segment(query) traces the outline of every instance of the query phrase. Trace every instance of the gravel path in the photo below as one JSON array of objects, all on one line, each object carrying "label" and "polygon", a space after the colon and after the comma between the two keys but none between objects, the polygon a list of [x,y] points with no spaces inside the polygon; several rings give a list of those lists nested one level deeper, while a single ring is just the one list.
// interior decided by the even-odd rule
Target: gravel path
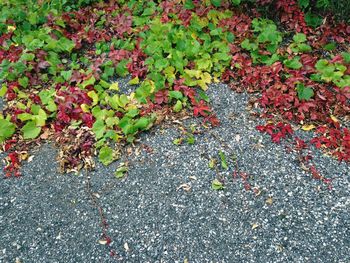
[{"label": "gravel path", "polygon": [[[109,226],[108,232],[112,239],[111,247],[117,252],[117,257],[110,257],[108,248],[98,242],[101,236],[100,220],[97,209],[92,203],[87,192],[86,175],[61,175],[56,172],[55,151],[50,145],[44,145],[31,162],[24,165],[23,170],[24,176],[18,179],[0,179],[0,262],[38,262],[138,262],[350,262],[350,187],[349,166],[317,153],[314,161],[324,176],[334,178],[333,190],[329,190],[302,170],[293,154],[286,154],[284,146],[271,143],[270,139],[255,130],[258,121],[250,118],[245,110],[248,97],[244,94],[236,94],[220,83],[211,86],[208,92],[213,102],[213,106],[221,121],[221,126],[195,136],[195,144],[174,145],[173,140],[182,136],[178,128],[156,128],[141,136],[139,155],[124,156],[121,161],[129,161],[130,171],[127,177],[120,180],[112,176],[119,162],[105,168],[100,165],[91,174],[91,187],[104,211]],[[242,179],[232,179],[233,166],[230,162],[228,171],[209,169],[208,164],[210,159],[217,156],[220,150],[227,156],[236,154],[240,170],[249,174],[249,183],[257,189],[258,195],[244,190]],[[225,189],[221,191],[211,190],[211,182],[218,176],[225,179]],[[185,120],[184,125],[196,124],[199,120]]]}]

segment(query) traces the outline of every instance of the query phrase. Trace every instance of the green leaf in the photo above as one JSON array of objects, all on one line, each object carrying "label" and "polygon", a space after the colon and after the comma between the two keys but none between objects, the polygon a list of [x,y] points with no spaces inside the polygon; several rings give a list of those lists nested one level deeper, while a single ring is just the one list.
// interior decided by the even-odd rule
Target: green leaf
[{"label": "green leaf", "polygon": [[236,6],[239,5],[240,5],[241,1],[242,0],[231,0],[231,3]]},{"label": "green leaf", "polygon": [[59,51],[65,51],[70,53],[75,46],[75,43],[72,41],[64,37],[62,37],[57,41],[57,45],[59,48],[58,52]]},{"label": "green leaf", "polygon": [[128,60],[124,59],[120,61],[116,67],[116,72],[119,76],[124,77],[129,73],[129,72],[126,65],[128,64]]},{"label": "green leaf", "polygon": [[0,142],[4,141],[5,139],[9,138],[14,134],[15,130],[15,125],[9,121],[5,119],[0,119]]},{"label": "green leaf", "polygon": [[328,51],[331,51],[336,49],[336,47],[337,47],[335,42],[331,42],[331,43],[326,44],[323,48]]},{"label": "green leaf", "polygon": [[33,119],[33,115],[28,113],[20,113],[22,114],[18,114],[17,117],[17,118],[23,122],[26,121],[31,120]]},{"label": "green leaf", "polygon": [[220,7],[221,5],[221,0],[211,0],[211,3],[216,7]]},{"label": "green leaf", "polygon": [[72,75],[72,70],[67,70],[69,71],[61,71],[60,75],[65,79],[63,80],[69,81]]},{"label": "green leaf", "polygon": [[150,120],[149,119],[145,117],[142,117],[140,118],[135,122],[134,127],[138,129],[139,130],[143,130],[147,128],[150,123]]},{"label": "green leaf", "polygon": [[222,184],[219,180],[215,179],[212,181],[212,185],[211,186],[213,190],[223,190],[224,188],[223,182]]},{"label": "green leaf", "polygon": [[119,122],[119,118],[115,117],[110,117],[106,118],[106,122],[105,120],[107,127],[108,127],[112,128],[113,126],[118,124]]},{"label": "green leaf", "polygon": [[92,76],[87,80],[86,80],[82,83],[82,87],[84,88],[90,85],[94,85],[94,84],[96,80],[94,76]]},{"label": "green leaf", "polygon": [[191,145],[193,145],[195,142],[195,137],[191,134],[186,138],[186,142]]},{"label": "green leaf", "polygon": [[137,109],[131,109],[124,115],[127,117],[132,118],[136,117],[139,113],[139,110]]},{"label": "green leaf", "polygon": [[229,43],[233,43],[235,39],[235,37],[233,33],[232,32],[228,32],[227,37],[226,38]]},{"label": "green leaf", "polygon": [[42,109],[40,108],[37,115],[34,116],[34,120],[36,121],[36,125],[39,126],[45,126],[47,118],[47,116],[46,112]]},{"label": "green leaf", "polygon": [[214,168],[216,164],[216,159],[215,158],[211,158],[209,161],[208,166],[210,169],[214,169]]},{"label": "green leaf", "polygon": [[127,83],[130,85],[135,85],[139,84],[140,80],[139,82],[139,79],[137,75],[136,77],[132,79]]},{"label": "green leaf", "polygon": [[113,83],[109,86],[110,91],[111,90],[119,91],[119,83],[117,82],[115,82]]},{"label": "green leaf", "polygon": [[4,97],[7,91],[7,86],[4,84],[3,83],[0,89],[0,97]]},{"label": "green leaf", "polygon": [[286,67],[293,69],[300,69],[303,65],[300,63],[299,58],[300,57],[294,57],[293,59],[289,60],[284,60],[284,63]]},{"label": "green leaf", "polygon": [[144,9],[144,11],[141,16],[150,16],[154,13],[154,9],[152,8],[148,8]]},{"label": "green leaf", "polygon": [[178,99],[176,103],[173,107],[173,111],[176,112],[180,112],[182,109],[182,102],[179,100]]},{"label": "green leaf", "polygon": [[307,100],[311,99],[314,95],[314,93],[313,89],[309,87],[305,87],[303,84],[299,83],[298,85],[297,83],[297,90],[298,96],[300,100]]},{"label": "green leaf", "polygon": [[98,95],[97,94],[94,90],[90,91],[86,94],[93,100],[92,105],[93,106],[94,106],[98,103],[99,99]]},{"label": "green leaf", "polygon": [[154,64],[155,68],[159,71],[163,70],[164,69],[169,66],[169,63],[167,59],[163,58],[161,59],[157,59]]},{"label": "green leaf", "polygon": [[345,63],[348,64],[350,64],[350,52],[342,52],[341,54],[343,58]]},{"label": "green leaf", "polygon": [[131,135],[138,131],[137,130],[133,124],[133,123],[132,119],[126,116],[124,116],[119,122],[118,126],[120,127],[125,135]]},{"label": "green leaf", "polygon": [[306,35],[302,33],[298,33],[293,36],[293,41],[299,43],[305,42],[307,39],[306,40]]},{"label": "green leaf", "polygon": [[303,9],[307,9],[305,8],[309,7],[309,0],[298,0],[298,2],[299,6]]},{"label": "green leaf", "polygon": [[184,138],[176,138],[178,139],[174,139],[173,142],[174,145],[180,145],[182,143],[183,139]]},{"label": "green leaf", "polygon": [[[310,45],[303,43],[301,43],[297,45],[297,48],[299,52],[304,52],[302,53],[307,52],[313,51],[312,50],[312,49]],[[293,48],[292,50],[294,51]]]},{"label": "green leaf", "polygon": [[30,53],[25,53],[21,56],[20,60],[29,61],[33,61],[35,57],[35,55]]},{"label": "green leaf", "polygon": [[28,121],[22,128],[21,130],[23,134],[24,139],[32,139],[37,138],[41,131],[41,127],[37,127],[36,122],[34,121]]},{"label": "green leaf", "polygon": [[321,16],[315,15],[310,12],[307,12],[305,15],[305,20],[308,26],[314,27],[315,28],[321,25],[323,20]]},{"label": "green leaf", "polygon": [[228,169],[228,165],[227,163],[225,154],[221,151],[219,151],[219,155],[221,160],[221,164],[222,168],[226,170]]},{"label": "green leaf", "polygon": [[183,98],[183,94],[179,91],[169,91],[169,97],[172,98],[178,99],[178,100]]},{"label": "green leaf", "polygon": [[18,79],[18,83],[23,87],[26,88],[28,85],[29,81],[28,77],[23,77]]},{"label": "green leaf", "polygon": [[127,164],[123,163],[121,163],[115,172],[115,174],[116,178],[120,178],[124,177],[127,172],[128,172],[128,168]]},{"label": "green leaf", "polygon": [[100,149],[98,157],[100,162],[106,166],[113,162],[115,158],[114,159],[113,149],[107,146],[104,146]]},{"label": "green leaf", "polygon": [[195,7],[192,0],[186,0],[185,3],[184,8],[187,9],[193,9]]},{"label": "green leaf", "polygon": [[92,130],[94,133],[96,137],[96,139],[98,139],[102,138],[106,130],[106,128],[105,124],[103,120],[96,120],[94,124],[93,125]]}]

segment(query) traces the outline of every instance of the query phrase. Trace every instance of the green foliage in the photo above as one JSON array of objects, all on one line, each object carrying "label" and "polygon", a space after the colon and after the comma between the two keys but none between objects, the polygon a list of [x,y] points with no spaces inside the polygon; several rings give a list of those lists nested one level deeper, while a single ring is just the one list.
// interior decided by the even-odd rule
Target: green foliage
[{"label": "green foliage", "polygon": [[0,143],[4,141],[5,139],[9,138],[14,134],[15,130],[15,125],[8,120],[6,119],[0,119]]},{"label": "green foliage", "polygon": [[325,59],[320,59],[316,64],[315,66],[316,70],[320,73],[314,74],[311,76],[313,80],[318,81],[323,81],[327,83],[333,82],[337,87],[343,88],[347,86],[350,86],[350,75],[346,74],[347,67],[346,66],[339,63],[332,63]]},{"label": "green foliage", "polygon": [[291,69],[300,69],[302,66],[301,62],[299,61],[300,57],[297,56],[292,59],[288,60],[289,59],[285,60],[284,61],[285,66]]},{"label": "green foliage", "polygon": [[39,135],[41,131],[41,127],[38,127],[35,121],[31,120],[33,121],[28,121],[22,128],[21,130],[23,134],[23,138],[26,139],[35,139]]},{"label": "green foliage", "polygon": [[219,151],[219,156],[221,160],[221,167],[226,170],[228,169],[228,165],[225,154],[221,151]]},{"label": "green foliage", "polygon": [[[147,89],[143,86],[137,94],[140,99],[144,100],[144,95],[148,95],[159,90],[164,87],[165,80],[172,83],[176,75],[185,78],[185,84],[191,86],[199,86],[205,89],[212,80],[210,73],[218,77],[223,71],[225,67],[229,65],[230,60],[229,49],[227,39],[233,40],[234,36],[217,27],[218,19],[228,17],[232,14],[229,11],[221,12],[211,9],[208,22],[202,20],[194,14],[189,27],[170,23],[162,23],[158,20],[154,20],[150,26],[150,30],[141,34],[144,39],[142,46],[149,57],[146,62],[150,72],[147,77],[154,83],[154,89]],[[196,64],[193,70],[184,69],[190,60]],[[209,34],[204,32],[209,29]]]},{"label": "green foliage", "polygon": [[304,53],[312,51],[312,48],[306,43],[307,41],[306,35],[302,33],[298,33],[293,36],[293,41],[290,45],[289,48],[295,53]]},{"label": "green foliage", "polygon": [[[249,50],[254,63],[262,63],[268,65],[270,65],[279,60],[279,56],[276,52],[280,43],[282,42],[282,34],[277,30],[277,26],[271,20],[259,18],[255,18],[252,23],[253,30],[255,34],[253,39],[246,39],[240,44],[243,49]],[[267,51],[270,55],[262,54],[261,50]]]},{"label": "green foliage", "polygon": [[298,97],[301,100],[309,100],[314,96],[314,92],[312,88],[308,87],[305,87],[303,84],[299,83],[298,82],[296,89],[297,89]]},{"label": "green foliage", "polygon": [[47,22],[47,16],[50,14],[56,15],[61,13],[63,11],[68,11],[82,7],[95,2],[100,2],[96,0],[48,0],[41,1],[33,0],[2,0],[0,7],[0,32],[4,32],[5,28],[1,26],[6,20],[13,20],[16,24],[18,30],[25,31],[30,31]]},{"label": "green foliage", "polygon": [[213,190],[223,190],[225,188],[223,184],[223,183],[216,179],[215,178],[212,182],[212,185],[211,186]]},{"label": "green foliage", "polygon": [[120,164],[115,172],[115,174],[116,178],[120,178],[124,177],[126,173],[127,173],[129,169],[128,168],[127,163],[120,163]]},{"label": "green foliage", "polygon": [[322,16],[327,13],[332,13],[338,20],[342,20],[349,21],[350,7],[348,0],[318,0],[314,1],[306,0],[298,0],[298,4],[303,10],[307,12],[305,18],[307,24],[311,26],[316,27],[320,25],[322,21]]},{"label": "green foliage", "polygon": [[100,149],[98,157],[100,162],[105,165],[109,165],[111,163],[115,160],[115,157],[113,149],[107,146],[104,146]]}]

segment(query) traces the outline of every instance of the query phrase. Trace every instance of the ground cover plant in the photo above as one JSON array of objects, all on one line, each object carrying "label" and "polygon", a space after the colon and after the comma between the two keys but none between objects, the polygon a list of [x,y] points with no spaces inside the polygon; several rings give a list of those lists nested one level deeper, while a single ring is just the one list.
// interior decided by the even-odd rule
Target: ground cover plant
[{"label": "ground cover plant", "polygon": [[[312,162],[312,156],[309,152],[313,145],[340,161],[350,161],[350,131],[349,127],[350,91],[350,25],[336,21],[330,15],[322,19],[308,10],[313,4],[308,1],[265,0],[251,1],[224,0],[190,1],[80,1],[76,3],[65,1],[34,1],[28,5],[20,1],[6,1],[1,5],[0,35],[0,95],[6,103],[0,117],[0,141],[7,154],[5,170],[6,177],[20,176],[20,163],[28,158],[28,149],[45,141],[55,141],[59,148],[60,170],[65,172],[94,167],[93,155],[106,166],[120,157],[122,145],[133,142],[139,133],[159,124],[165,116],[190,113],[203,119],[203,124],[217,126],[219,122],[205,93],[209,83],[222,81],[228,83],[234,91],[252,93],[251,105],[259,105],[259,109],[251,113],[266,119],[266,124],[256,127],[260,132],[269,134],[274,142],[289,141],[292,149],[298,153],[301,164],[314,177],[330,185],[330,180],[321,176]],[[135,91],[126,95],[119,89],[118,77],[132,76],[129,84],[135,85]],[[314,137],[309,142],[299,138],[293,133],[298,129],[314,132]],[[122,177],[127,171],[127,166],[121,165],[116,172],[116,177]],[[269,18],[264,12],[270,9],[275,10],[275,17]],[[212,188],[223,189],[221,182],[215,182]],[[187,137],[187,143],[194,143],[194,137]]]}]

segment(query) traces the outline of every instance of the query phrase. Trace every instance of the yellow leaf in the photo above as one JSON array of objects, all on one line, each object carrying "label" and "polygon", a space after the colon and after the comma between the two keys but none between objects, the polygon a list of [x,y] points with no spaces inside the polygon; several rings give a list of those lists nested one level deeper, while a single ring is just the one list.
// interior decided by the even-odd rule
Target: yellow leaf
[{"label": "yellow leaf", "polygon": [[136,77],[132,79],[128,82],[128,84],[133,85],[135,85],[139,83],[139,79],[140,78]]},{"label": "yellow leaf", "polygon": [[81,106],[80,106],[83,112],[87,113],[88,111],[89,113],[89,106],[86,104],[81,104]]},{"label": "yellow leaf", "polygon": [[302,126],[302,130],[307,131],[309,131],[315,128],[316,127],[312,124],[308,125],[304,125]]},{"label": "yellow leaf", "polygon": [[188,76],[192,78],[195,77],[197,79],[199,79],[202,73],[200,70],[195,70],[185,69],[185,73],[189,75]]},{"label": "yellow leaf", "polygon": [[337,118],[333,115],[330,116],[331,118],[334,122],[339,122]]},{"label": "yellow leaf", "polygon": [[96,92],[92,90],[93,91],[90,91],[86,94],[93,100],[92,105],[93,106],[97,104],[99,99],[97,94]]},{"label": "yellow leaf", "polygon": [[119,89],[119,83],[117,82],[113,83],[112,83],[109,88],[110,90],[114,90],[118,91]]},{"label": "yellow leaf", "polygon": [[268,197],[266,200],[266,204],[271,205],[273,204],[273,198],[272,197]]},{"label": "yellow leaf", "polygon": [[253,224],[252,225],[252,230],[253,230],[259,227],[260,226],[256,223],[255,223]]},{"label": "yellow leaf", "polygon": [[7,29],[9,32],[13,32],[16,28],[17,27],[12,26],[8,26]]},{"label": "yellow leaf", "polygon": [[205,72],[203,73],[202,73],[200,77],[201,77],[201,79],[197,81],[198,85],[204,90],[207,90],[208,88],[207,84],[210,84],[212,79],[211,75],[209,73]]}]

